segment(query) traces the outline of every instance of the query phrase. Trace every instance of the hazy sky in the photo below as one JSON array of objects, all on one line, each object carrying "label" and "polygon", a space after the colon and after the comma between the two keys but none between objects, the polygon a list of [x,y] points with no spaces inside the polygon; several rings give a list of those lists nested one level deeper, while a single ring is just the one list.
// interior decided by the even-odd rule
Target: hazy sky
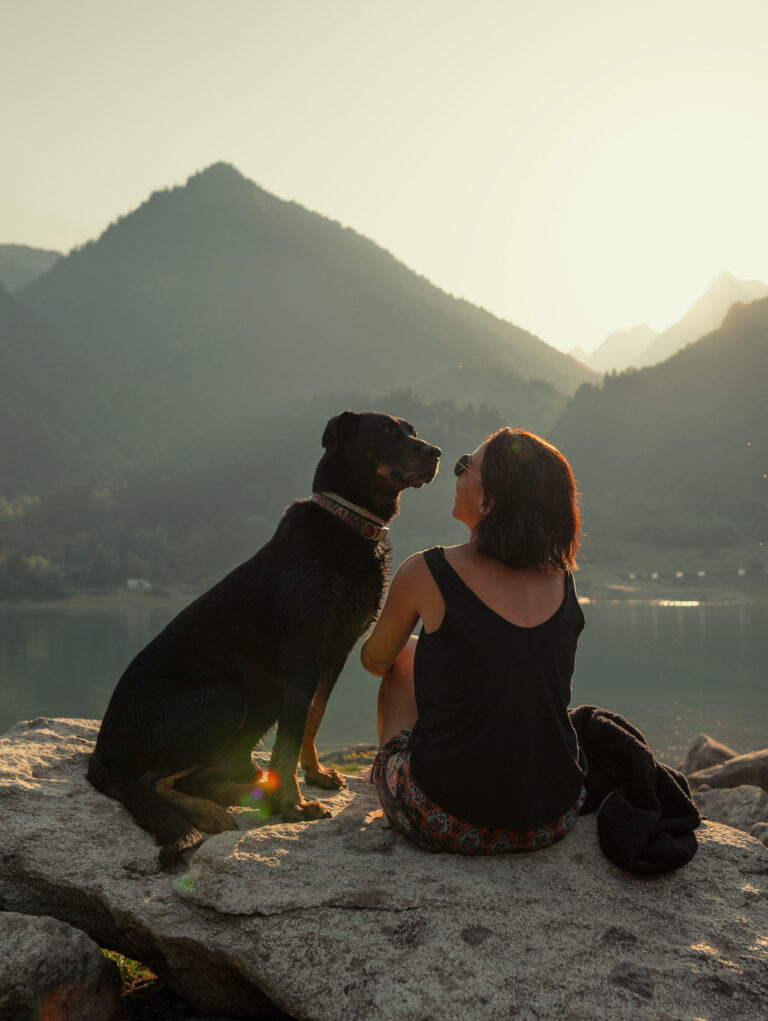
[{"label": "hazy sky", "polygon": [[0,161],[0,240],[64,250],[98,235],[110,221],[138,206],[154,190],[179,183],[214,161],[226,160],[266,189],[351,226],[448,291],[483,306],[559,347],[593,347],[608,333],[645,321],[658,330],[676,320],[722,269],[768,282],[767,1],[761,0],[316,0],[3,0],[0,9],[0,111],[4,152]]}]

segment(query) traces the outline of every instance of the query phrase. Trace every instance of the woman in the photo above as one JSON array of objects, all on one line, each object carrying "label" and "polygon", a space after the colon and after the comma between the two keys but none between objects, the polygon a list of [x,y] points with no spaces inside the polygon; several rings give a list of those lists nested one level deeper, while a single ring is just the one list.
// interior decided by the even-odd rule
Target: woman
[{"label": "woman", "polygon": [[[430,849],[469,854],[536,850],[561,838],[573,822],[585,798],[580,750],[567,713],[577,641],[584,622],[572,579],[579,529],[575,484],[568,462],[555,448],[534,434],[504,427],[455,464],[456,493],[453,516],[468,526],[471,538],[463,545],[433,549],[408,557],[395,575],[378,622],[361,650],[363,666],[382,679],[378,702],[379,751],[371,773],[390,823],[415,842]],[[419,619],[423,623],[418,640],[411,632]]]}]

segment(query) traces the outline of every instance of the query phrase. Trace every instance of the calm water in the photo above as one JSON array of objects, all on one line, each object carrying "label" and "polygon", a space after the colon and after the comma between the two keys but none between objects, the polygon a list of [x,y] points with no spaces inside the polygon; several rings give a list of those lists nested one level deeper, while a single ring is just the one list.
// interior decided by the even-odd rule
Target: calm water
[{"label": "calm water", "polygon": [[[644,731],[657,756],[674,764],[681,759],[694,734],[704,731],[741,751],[768,746],[768,606],[666,606],[639,604],[594,604],[584,607],[588,625],[581,638],[573,689],[573,704],[594,703],[619,712]],[[139,608],[121,613],[82,613],[66,610],[0,610],[0,734],[17,721],[38,716],[101,717],[121,671],[137,651],[164,626],[173,613]],[[375,740],[375,706],[378,681],[363,671],[354,653],[331,698],[317,743],[322,751]]]}]

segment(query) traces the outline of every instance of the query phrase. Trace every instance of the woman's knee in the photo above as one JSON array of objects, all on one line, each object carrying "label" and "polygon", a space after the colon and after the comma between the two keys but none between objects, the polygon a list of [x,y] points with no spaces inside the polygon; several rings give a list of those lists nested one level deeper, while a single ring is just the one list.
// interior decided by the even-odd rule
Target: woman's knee
[{"label": "woman's knee", "polygon": [[378,700],[380,706],[388,704],[393,701],[400,701],[413,691],[413,683],[412,679],[405,670],[395,668],[394,664],[382,678],[380,684]]},{"label": "woman's knee", "polygon": [[413,668],[413,656],[416,640],[413,636],[382,678],[378,698],[377,728],[380,744],[384,743],[403,729],[413,727],[417,714],[414,689]]},{"label": "woman's knee", "polygon": [[412,634],[408,639],[406,644],[393,663],[393,667],[399,671],[413,676],[413,664],[418,637]]},{"label": "woman's knee", "polygon": [[406,645],[393,662],[389,669],[382,679],[382,687],[398,689],[404,686],[413,688],[413,663],[417,638],[411,635]]}]

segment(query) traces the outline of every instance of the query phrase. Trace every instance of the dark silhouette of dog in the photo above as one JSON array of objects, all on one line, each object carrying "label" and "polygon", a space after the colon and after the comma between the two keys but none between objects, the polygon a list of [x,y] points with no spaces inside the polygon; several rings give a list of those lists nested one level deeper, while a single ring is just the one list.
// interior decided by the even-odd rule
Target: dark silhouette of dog
[{"label": "dark silhouette of dog", "polygon": [[[343,777],[319,764],[314,741],[330,694],[356,640],[371,624],[379,611],[388,572],[387,522],[397,513],[401,491],[433,481],[441,450],[417,437],[411,423],[385,414],[344,412],[330,420],[321,439],[325,452],[315,472],[312,499],[298,499],[287,508],[272,538],[264,547],[182,611],[130,663],[112,694],[88,768],[88,778],[99,790],[123,802],[138,824],[157,837],[162,868],[172,865],[183,851],[201,844],[201,830],[211,833],[237,828],[225,806],[245,803],[260,804],[286,821],[322,818],[329,814],[319,802],[303,800],[295,774],[299,757],[307,783],[330,789],[344,787]],[[252,763],[252,748],[276,722],[277,730],[268,772],[260,775]]]}]

